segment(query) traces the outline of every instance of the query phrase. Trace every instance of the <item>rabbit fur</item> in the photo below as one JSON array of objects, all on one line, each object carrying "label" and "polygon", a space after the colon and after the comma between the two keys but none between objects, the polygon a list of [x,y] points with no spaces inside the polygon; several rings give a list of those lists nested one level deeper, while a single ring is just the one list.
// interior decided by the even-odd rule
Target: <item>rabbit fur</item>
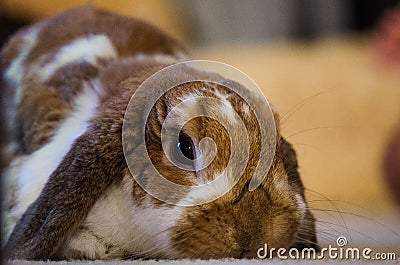
[{"label": "rabbit fur", "polygon": [[[6,163],[2,165],[6,192],[3,204],[7,242],[5,248],[8,258],[33,260],[70,259],[161,258],[165,259],[196,258],[205,259],[230,257],[239,258],[255,258],[258,249],[268,242],[270,247],[317,248],[314,217],[308,209],[303,186],[298,173],[296,155],[291,145],[280,134],[278,113],[274,112],[277,138],[276,150],[272,165],[263,182],[255,191],[248,191],[247,186],[258,162],[260,137],[257,120],[244,100],[225,87],[200,81],[180,85],[164,94],[153,107],[146,124],[146,143],[149,156],[157,169],[167,179],[183,185],[196,185],[212,180],[223,170],[229,157],[229,136],[215,120],[200,117],[185,124],[183,130],[195,143],[205,136],[214,139],[218,152],[217,157],[207,168],[196,172],[187,172],[174,166],[166,159],[160,142],[161,126],[170,109],[189,97],[199,95],[219,98],[231,106],[242,119],[249,133],[250,157],[244,175],[229,192],[207,204],[186,207],[168,204],[154,198],[145,192],[132,176],[147,171],[141,166],[143,154],[131,153],[135,164],[135,173],[127,168],[122,145],[121,133],[124,116],[130,98],[143,81],[159,70],[188,58],[185,48],[153,26],[133,18],[124,17],[88,6],[73,9],[20,30],[7,43],[1,52],[1,64],[4,81],[2,85],[7,146],[2,150]],[[212,190],[207,194],[190,194],[176,195],[178,200],[191,200],[214,195]],[[214,75],[189,68],[177,74],[198,77]],[[216,75],[223,84],[231,81]],[[135,150],[135,139],[132,135],[132,150]],[[225,110],[216,106],[217,111]]]}]

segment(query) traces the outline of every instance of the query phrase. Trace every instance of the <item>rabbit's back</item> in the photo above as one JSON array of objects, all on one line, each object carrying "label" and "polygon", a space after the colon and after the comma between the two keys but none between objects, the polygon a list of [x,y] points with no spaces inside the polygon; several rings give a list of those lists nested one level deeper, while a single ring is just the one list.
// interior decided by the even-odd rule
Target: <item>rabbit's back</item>
[{"label": "rabbit's back", "polygon": [[[3,107],[6,124],[7,146],[1,151],[6,160],[4,173],[7,196],[3,206],[5,210],[6,238],[27,208],[39,195],[48,178],[58,166],[77,138],[86,132],[89,121],[95,114],[103,98],[113,92],[106,91],[100,80],[101,73],[112,63],[118,63],[128,58],[149,55],[171,56],[175,58],[183,57],[185,52],[175,41],[152,26],[137,19],[120,16],[88,6],[71,9],[64,13],[21,30],[11,38],[2,50],[1,61],[4,83],[3,87],[4,93]],[[122,73],[111,73],[118,75],[123,79]],[[112,78],[119,79],[117,75]]]}]

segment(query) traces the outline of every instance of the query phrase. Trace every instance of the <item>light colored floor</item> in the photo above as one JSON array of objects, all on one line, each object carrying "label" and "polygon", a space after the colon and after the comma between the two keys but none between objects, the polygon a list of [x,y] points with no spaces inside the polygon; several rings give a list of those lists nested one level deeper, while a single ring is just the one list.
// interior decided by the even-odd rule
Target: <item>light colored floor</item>
[{"label": "light colored floor", "polygon": [[[37,262],[17,261],[9,262],[6,264],[15,265],[42,265],[46,264],[47,265],[51,264],[58,265],[83,264],[92,265],[114,265],[121,264],[126,265],[130,264],[135,265],[158,265],[162,264],[175,265],[181,264],[192,265],[207,265],[212,264],[225,265],[229,264],[242,265],[272,264],[277,264],[281,265],[292,264],[304,265],[313,264],[318,264],[322,261],[300,260],[234,260],[213,260],[209,261],[203,260],[190,260],[168,261],[163,260],[157,261],[148,260],[144,261],[139,260],[137,261],[116,261],[112,262],[98,261],[87,261],[83,262],[75,261],[65,262],[67,261],[53,262]],[[327,260],[323,260],[324,264],[356,264],[361,263],[358,261],[347,261]],[[384,264],[399,264],[394,261],[385,261]],[[362,264],[376,264],[372,261],[363,261]]]}]

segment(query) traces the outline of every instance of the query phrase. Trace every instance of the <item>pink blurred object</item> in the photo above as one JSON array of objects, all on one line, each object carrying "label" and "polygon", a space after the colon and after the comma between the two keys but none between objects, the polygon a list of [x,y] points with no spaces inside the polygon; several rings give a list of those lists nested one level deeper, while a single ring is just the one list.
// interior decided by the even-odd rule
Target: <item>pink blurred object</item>
[{"label": "pink blurred object", "polygon": [[387,67],[395,69],[400,71],[400,6],[399,6],[385,12],[377,26],[376,44],[379,60]]},{"label": "pink blurred object", "polygon": [[[397,7],[389,10],[385,12],[377,26],[375,43],[377,55],[380,62],[387,68],[400,72],[400,5]],[[389,189],[392,193],[396,201],[400,204],[400,126],[394,133],[388,142],[383,163],[384,173],[384,177]]]},{"label": "pink blurred object", "polygon": [[400,127],[395,133],[392,138],[387,147],[384,159],[384,166],[385,180],[388,185],[388,187],[392,192],[396,201],[400,204]]}]

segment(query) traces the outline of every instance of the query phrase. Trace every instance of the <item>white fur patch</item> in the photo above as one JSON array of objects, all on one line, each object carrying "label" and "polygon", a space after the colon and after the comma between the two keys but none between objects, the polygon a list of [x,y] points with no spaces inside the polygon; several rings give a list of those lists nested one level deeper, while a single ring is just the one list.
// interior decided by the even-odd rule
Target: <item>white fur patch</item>
[{"label": "white fur patch", "polygon": [[[240,118],[232,106],[230,101],[224,96],[222,100],[218,95],[217,99],[210,97],[203,96],[195,92],[196,93],[189,93],[184,95],[179,98],[182,102],[176,106],[172,110],[177,113],[173,114],[174,119],[178,125],[182,125],[192,118],[205,115],[209,116],[207,112],[201,106],[207,106],[211,115],[214,111],[214,113],[211,117],[215,118],[219,117],[223,119],[222,123],[229,123],[233,125],[237,123],[239,118]],[[218,114],[215,113],[217,110]]]},{"label": "white fur patch", "polygon": [[56,54],[54,60],[40,68],[39,72],[39,76],[42,82],[46,81],[50,77],[59,69],[64,66],[70,63],[77,62],[85,62],[89,63],[93,65],[97,63],[98,58],[117,58],[117,52],[109,38],[106,36],[101,34],[99,35],[91,35],[77,39],[73,41],[67,45],[60,48]]},{"label": "white fur patch", "polygon": [[200,96],[196,93],[188,93],[178,98],[182,102],[168,110],[168,114],[165,120],[165,122],[169,123],[173,123],[178,126],[182,126],[192,118],[204,115],[203,110],[199,107],[198,100],[200,100]]},{"label": "white fur patch", "polygon": [[200,94],[195,92],[196,93],[188,93],[179,97],[179,100],[182,102],[189,100],[195,99],[195,98],[200,96]]},{"label": "white fur patch", "polygon": [[230,95],[223,93],[221,93],[221,91],[217,89],[215,89],[214,93],[217,97],[223,101],[227,101]]},{"label": "white fur patch", "polygon": [[242,106],[244,114],[247,115],[248,118],[250,115],[250,108],[248,104],[244,103],[243,102]]},{"label": "white fur patch", "polygon": [[140,61],[155,61],[162,64],[173,64],[184,61],[187,57],[183,57],[182,54],[176,55],[178,56],[174,56],[163,54],[139,54],[135,56],[134,59]]},{"label": "white fur patch", "polygon": [[[87,129],[88,122],[93,115],[99,103],[100,91],[102,91],[101,86],[98,80],[94,80],[91,84],[86,83],[82,93],[75,98],[74,103],[74,111],[60,124],[51,141],[30,155],[26,156],[14,163],[5,173],[5,178],[9,186],[16,186],[8,191],[15,194],[8,194],[7,197],[15,197],[15,204],[9,213],[12,220],[18,221],[29,205],[35,201],[39,195],[52,172],[56,169],[66,154],[70,149],[75,139],[83,134]],[[15,223],[9,227],[12,228]]]},{"label": "white fur patch", "polygon": [[[151,201],[150,196],[146,197],[145,205],[141,206],[136,202],[132,194],[133,179],[130,175],[126,175],[121,184],[110,187],[107,191],[96,203],[89,213],[87,218],[83,224],[83,228],[79,230],[76,234],[72,236],[63,252],[66,254],[71,253],[75,250],[79,251],[87,257],[104,259],[117,258],[127,253],[134,255],[146,256],[146,254],[157,255],[161,257],[166,256],[171,250],[170,233],[169,229],[175,226],[181,214],[183,208],[178,206],[170,207],[155,207]],[[104,246],[114,246],[107,253]],[[87,239],[92,237],[92,241],[88,246]]]},{"label": "white fur patch", "polygon": [[33,49],[37,42],[38,36],[40,30],[40,26],[32,29],[23,36],[23,43],[18,55],[12,62],[5,72],[5,76],[6,80],[16,88],[14,101],[17,105],[20,102],[22,94],[23,88],[22,90],[23,77],[25,72],[24,65],[25,60],[30,53],[32,49]]},{"label": "white fur patch", "polygon": [[[233,122],[237,122],[238,115],[232,106],[231,102],[229,101],[230,95],[228,94],[226,94],[217,89],[216,88],[213,92],[213,93],[221,102],[220,107],[219,105],[219,110],[223,116],[225,116],[228,120],[229,121],[233,123]],[[208,89],[204,88],[202,88],[202,91],[208,91]]]},{"label": "white fur patch", "polygon": [[200,189],[193,189],[177,204],[182,205],[195,205],[200,202],[209,201],[216,199],[222,195],[226,192],[229,191],[234,184],[234,180],[229,176],[230,174],[226,172],[222,174],[215,174],[213,178],[214,182],[208,182],[204,176],[197,179],[197,186],[205,185]]},{"label": "white fur patch", "polygon": [[221,114],[222,114],[227,118],[229,122],[234,123],[238,122],[238,115],[234,109],[229,101],[230,100],[225,99],[224,101],[223,99],[221,106],[220,104],[220,108]]},{"label": "white fur patch", "polygon": [[301,196],[300,194],[296,194],[295,197],[299,211],[301,214],[301,218],[303,219],[305,215],[307,207],[304,200]]},{"label": "white fur patch", "polygon": [[186,61],[190,60],[190,59],[187,54],[179,50],[174,52],[174,58],[175,56],[178,60],[184,62],[182,61]]}]

